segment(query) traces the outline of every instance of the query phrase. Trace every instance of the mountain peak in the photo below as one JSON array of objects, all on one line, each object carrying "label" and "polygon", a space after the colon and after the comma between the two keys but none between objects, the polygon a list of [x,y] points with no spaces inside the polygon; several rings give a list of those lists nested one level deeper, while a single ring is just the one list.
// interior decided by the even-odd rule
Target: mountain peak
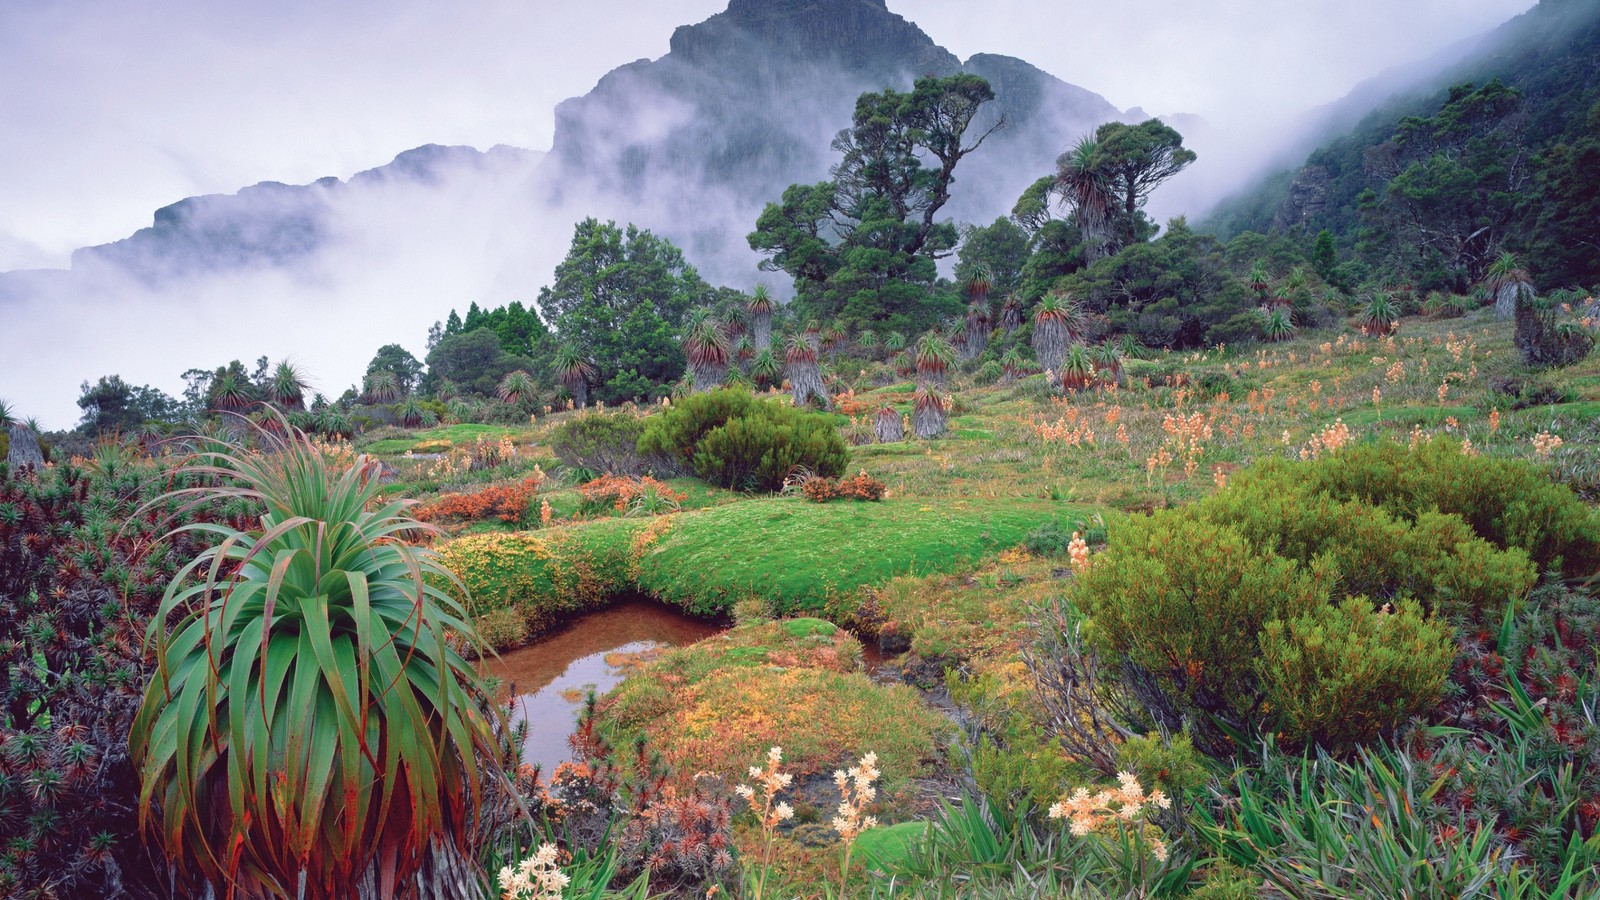
[{"label": "mountain peak", "polygon": [[868,6],[887,12],[887,0],[730,0],[726,13],[730,16],[753,19],[800,14],[811,14],[819,11],[836,11],[839,7]]},{"label": "mountain peak", "polygon": [[831,60],[847,69],[871,71],[880,78],[901,74],[891,69],[911,66],[913,74],[947,74],[959,70],[959,59],[933,41],[917,25],[888,10],[885,0],[731,0],[727,9],[700,23],[678,27],[671,38],[669,59],[695,64],[724,61],[759,47],[763,53],[779,53],[797,59]]}]

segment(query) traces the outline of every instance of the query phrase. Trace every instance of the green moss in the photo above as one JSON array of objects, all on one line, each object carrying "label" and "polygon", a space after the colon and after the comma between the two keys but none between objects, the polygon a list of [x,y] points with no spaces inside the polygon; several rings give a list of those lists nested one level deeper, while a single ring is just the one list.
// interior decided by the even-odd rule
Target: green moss
[{"label": "green moss", "polygon": [[854,852],[869,870],[874,869],[889,873],[898,871],[917,844],[927,832],[928,824],[923,821],[912,821],[870,829],[861,833],[856,839]]},{"label": "green moss", "polygon": [[400,455],[425,443],[447,441],[458,447],[481,438],[497,440],[503,437],[524,437],[529,433],[527,428],[479,424],[457,424],[425,430],[416,431],[404,438],[393,438],[377,441],[361,447],[362,452],[383,456]]},{"label": "green moss", "polygon": [[832,634],[837,630],[836,626],[823,620],[812,618],[801,618],[783,621],[782,627],[789,634],[795,637],[804,637],[816,634],[827,636]]},{"label": "green moss", "polygon": [[699,613],[724,612],[745,595],[767,597],[775,611],[824,610],[829,600],[900,575],[957,571],[976,565],[984,557],[1013,546],[1041,522],[1064,510],[1060,505],[1024,501],[920,503],[909,499],[869,504],[813,504],[787,498],[746,501],[678,518],[676,525],[639,559],[640,587],[662,599]]}]

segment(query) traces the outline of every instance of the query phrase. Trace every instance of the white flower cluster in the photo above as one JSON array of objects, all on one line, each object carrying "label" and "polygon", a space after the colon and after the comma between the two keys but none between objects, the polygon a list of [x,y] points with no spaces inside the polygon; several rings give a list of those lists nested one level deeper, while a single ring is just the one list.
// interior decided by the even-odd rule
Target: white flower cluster
[{"label": "white flower cluster", "polygon": [[508,866],[502,868],[497,876],[503,892],[503,900],[561,900],[564,889],[569,881],[569,876],[562,872],[557,863],[558,849],[554,844],[543,843],[533,855],[521,861],[516,867]]}]

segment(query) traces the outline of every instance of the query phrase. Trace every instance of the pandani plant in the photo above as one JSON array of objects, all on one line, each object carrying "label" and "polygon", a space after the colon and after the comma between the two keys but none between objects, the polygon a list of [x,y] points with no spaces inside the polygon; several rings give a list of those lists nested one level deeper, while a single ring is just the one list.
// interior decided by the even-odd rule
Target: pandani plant
[{"label": "pandani plant", "polygon": [[497,386],[496,393],[500,400],[509,404],[517,404],[533,400],[537,387],[535,380],[528,372],[519,369],[508,373],[501,379]]},{"label": "pandani plant", "polygon": [[1372,294],[1363,310],[1361,318],[1363,330],[1372,335],[1380,336],[1390,334],[1398,329],[1400,314],[1399,307],[1392,294],[1380,291]]},{"label": "pandani plant", "polygon": [[684,334],[683,345],[689,372],[695,391],[707,391],[721,385],[726,376],[730,361],[730,345],[721,325],[708,309],[701,308],[692,314]]},{"label": "pandani plant", "polygon": [[985,291],[985,300],[974,299],[969,306],[965,319],[965,339],[959,346],[965,359],[976,359],[987,349],[992,332],[993,320],[990,314]]},{"label": "pandani plant", "polygon": [[374,405],[395,403],[400,399],[403,393],[402,387],[396,375],[391,371],[379,369],[368,373],[364,380],[362,395],[363,402]]},{"label": "pandani plant", "polygon": [[931,439],[946,432],[949,403],[932,384],[920,383],[913,396],[913,428],[918,437],[924,439]]},{"label": "pandani plant", "polygon": [[1085,330],[1085,320],[1081,308],[1071,295],[1053,292],[1042,297],[1034,312],[1034,329],[1032,341],[1038,363],[1050,372],[1053,383],[1060,384],[1062,362],[1070,347],[1081,340]]},{"label": "pandani plant", "polygon": [[554,360],[554,371],[557,378],[569,391],[577,408],[581,409],[587,407],[588,393],[588,382],[596,377],[596,369],[582,354],[576,345],[571,343],[564,343],[557,348]]},{"label": "pandani plant", "polygon": [[1518,303],[1532,298],[1534,291],[1532,279],[1527,270],[1520,265],[1515,255],[1506,251],[1487,269],[1483,283],[1484,290],[1494,301],[1496,318],[1509,319],[1514,316]]},{"label": "pandani plant", "polygon": [[1275,305],[1270,308],[1265,308],[1260,312],[1261,320],[1260,325],[1263,338],[1271,343],[1289,339],[1295,335],[1297,328],[1293,321],[1292,315],[1285,307]]},{"label": "pandani plant", "polygon": [[764,285],[757,284],[746,305],[755,346],[758,352],[771,347],[773,315],[777,307]]},{"label": "pandani plant", "polygon": [[1095,380],[1096,370],[1093,354],[1082,343],[1075,343],[1068,350],[1059,366],[1058,377],[1064,389],[1078,391],[1088,387]]},{"label": "pandani plant", "polygon": [[831,408],[831,402],[820,372],[816,339],[811,331],[789,335],[785,350],[786,372],[791,388],[793,406],[804,406],[814,398],[825,409]]},{"label": "pandani plant", "polygon": [[919,382],[940,385],[945,383],[949,367],[955,363],[955,350],[945,338],[936,332],[930,331],[922,336],[918,341],[915,348],[915,368]]},{"label": "pandani plant", "polygon": [[145,507],[198,506],[212,501],[245,500],[262,509],[257,522],[187,524],[172,533],[202,533],[216,541],[173,576],[146,634],[155,669],[129,737],[132,762],[140,775],[140,827],[162,846],[181,880],[201,880],[227,896],[321,898],[417,896],[418,872],[470,871],[477,813],[489,790],[505,784],[498,770],[493,705],[484,684],[456,646],[479,643],[461,602],[462,585],[429,551],[406,542],[429,529],[406,513],[411,501],[379,499],[379,461],[362,455],[343,468],[330,462],[303,433],[283,423],[278,434],[255,433],[265,450],[215,443],[182,464],[183,485]]}]

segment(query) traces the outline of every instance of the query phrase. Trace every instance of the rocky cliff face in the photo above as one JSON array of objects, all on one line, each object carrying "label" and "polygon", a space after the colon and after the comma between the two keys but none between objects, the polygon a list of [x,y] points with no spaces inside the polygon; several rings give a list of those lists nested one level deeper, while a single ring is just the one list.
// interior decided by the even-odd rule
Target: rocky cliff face
[{"label": "rocky cliff face", "polygon": [[1322,214],[1327,204],[1331,178],[1328,171],[1324,166],[1310,165],[1297,171],[1289,186],[1287,194],[1274,215],[1273,229],[1283,231],[1298,226],[1307,225]]}]

